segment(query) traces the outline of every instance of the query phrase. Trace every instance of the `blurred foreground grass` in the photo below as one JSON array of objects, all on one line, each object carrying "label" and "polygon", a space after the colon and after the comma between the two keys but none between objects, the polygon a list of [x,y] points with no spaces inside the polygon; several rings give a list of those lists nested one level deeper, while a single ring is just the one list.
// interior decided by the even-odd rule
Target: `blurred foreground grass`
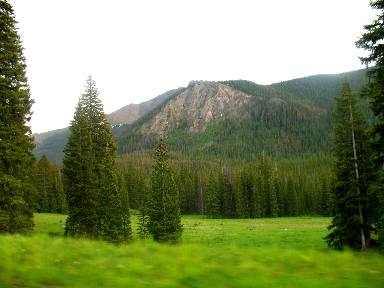
[{"label": "blurred foreground grass", "polygon": [[329,219],[313,217],[247,220],[240,219],[216,220],[193,216],[183,217],[184,229],[183,244],[174,246],[162,245],[147,241],[135,241],[131,244],[116,246],[103,242],[61,238],[65,216],[49,214],[35,214],[36,229],[33,236],[0,236],[0,287],[352,287],[384,287],[384,256],[373,252],[361,253],[348,251],[336,252],[327,249],[321,238],[325,235]]}]

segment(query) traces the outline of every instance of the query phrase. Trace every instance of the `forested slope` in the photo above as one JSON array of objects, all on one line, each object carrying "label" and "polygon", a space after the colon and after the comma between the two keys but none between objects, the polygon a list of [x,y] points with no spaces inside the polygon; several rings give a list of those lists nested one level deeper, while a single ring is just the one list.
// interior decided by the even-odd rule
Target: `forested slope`
[{"label": "forested slope", "polygon": [[[218,82],[192,81],[188,87],[172,90],[140,105],[144,107],[141,114],[132,113],[129,105],[110,114],[109,120],[116,124],[116,119],[131,119],[127,122],[114,125],[113,132],[118,145],[118,154],[124,154],[139,151],[150,151],[157,141],[160,134],[166,135],[170,150],[179,157],[194,159],[215,159],[219,158],[242,159],[256,159],[262,151],[275,158],[293,157],[317,153],[329,153],[331,148],[330,139],[332,128],[333,97],[339,93],[341,81],[348,79],[354,91],[359,91],[367,81],[366,70],[359,70],[340,74],[311,76],[268,85],[259,85],[250,81],[240,80]],[[37,157],[45,153],[50,160],[60,161],[68,134],[67,129],[39,134],[40,139],[35,150]],[[140,117],[132,122],[131,118],[136,114]]]}]

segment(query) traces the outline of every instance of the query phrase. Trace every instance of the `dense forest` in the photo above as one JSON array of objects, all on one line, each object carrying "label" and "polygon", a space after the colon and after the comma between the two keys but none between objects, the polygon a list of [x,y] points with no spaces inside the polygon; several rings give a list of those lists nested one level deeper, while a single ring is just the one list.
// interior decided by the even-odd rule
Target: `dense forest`
[{"label": "dense forest", "polygon": [[[239,218],[273,217],[282,216],[315,215],[328,216],[332,214],[332,169],[332,158],[326,154],[309,156],[305,158],[292,158],[281,160],[274,160],[264,154],[260,154],[259,159],[251,161],[205,160],[185,160],[169,159],[179,193],[180,205],[182,214],[202,214],[210,217]],[[138,214],[144,199],[150,188],[150,180],[153,163],[150,155],[143,153],[119,156],[117,162],[120,190],[129,198],[130,208]],[[38,187],[40,203],[50,203],[58,195],[56,186],[58,174],[49,174],[52,168],[48,166],[45,173],[41,172],[40,163],[35,183],[53,183],[52,188]],[[37,210],[44,212],[61,212],[55,206],[50,210]],[[51,178],[46,180],[39,178],[47,175]],[[44,155],[38,163],[46,161]]]}]

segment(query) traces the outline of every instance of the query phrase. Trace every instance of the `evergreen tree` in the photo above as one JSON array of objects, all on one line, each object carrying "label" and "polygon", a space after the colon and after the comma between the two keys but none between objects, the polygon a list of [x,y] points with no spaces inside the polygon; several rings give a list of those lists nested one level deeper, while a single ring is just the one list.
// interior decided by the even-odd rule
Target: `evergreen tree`
[{"label": "evergreen tree", "polygon": [[330,216],[331,213],[330,208],[330,201],[329,185],[324,177],[321,177],[320,180],[320,192],[319,197],[320,197],[319,201],[319,205],[318,210],[320,215],[325,216]]},{"label": "evergreen tree", "polygon": [[120,175],[119,188],[120,200],[122,208],[122,227],[124,227],[127,234],[123,240],[127,240],[131,239],[131,235],[132,233],[131,229],[130,214],[130,202],[129,195],[127,189],[125,177],[122,175]]},{"label": "evergreen tree", "polygon": [[[147,205],[149,200],[148,198],[148,194],[150,193],[147,193],[149,189],[144,189],[144,190],[140,198],[141,204],[140,202],[139,214],[137,222],[137,233],[141,239],[143,239],[147,238],[150,234],[148,228],[149,219],[147,211]],[[147,187],[147,184],[143,186]]]},{"label": "evergreen tree", "polygon": [[212,172],[209,176],[206,188],[207,200],[207,215],[208,215],[213,218],[219,218],[222,216],[221,211],[221,205],[219,191],[218,183],[216,175]]},{"label": "evergreen tree", "polygon": [[294,216],[298,215],[298,200],[296,188],[293,180],[291,174],[286,177],[286,204],[286,212],[288,216]]},{"label": "evergreen tree", "polygon": [[250,167],[246,167],[248,168],[242,170],[239,178],[239,189],[242,193],[238,193],[243,197],[237,196],[238,200],[237,202],[243,201],[243,205],[240,204],[242,203],[237,203],[237,209],[238,211],[240,206],[242,208],[237,214],[239,217],[243,216],[247,217],[254,218],[256,213],[255,214],[254,200],[255,202],[254,196],[254,192],[253,181],[252,176],[250,172]]},{"label": "evergreen tree", "polygon": [[68,208],[68,216],[65,229],[65,235],[74,237],[75,236],[80,237],[97,238],[97,233],[96,227],[97,221],[97,217],[96,212],[98,199],[94,169],[94,164],[93,145],[90,132],[90,124],[84,112],[84,108],[80,101],[70,126],[70,135],[64,151],[65,155],[63,161],[64,186],[67,198]]},{"label": "evergreen tree", "polygon": [[29,88],[25,72],[26,68],[25,59],[23,55],[21,41],[16,30],[16,22],[12,6],[6,1],[0,1],[0,156],[0,232],[17,233],[31,230],[33,226],[33,214],[32,214],[34,195],[34,189],[31,183],[30,175],[32,171],[33,157],[31,152],[34,146],[31,136],[31,131],[27,124],[31,117],[31,107],[33,102],[30,98]]},{"label": "evergreen tree", "polygon": [[[64,173],[67,178],[69,215],[67,223],[67,235],[82,235],[100,238],[112,242],[121,242],[131,239],[131,229],[129,217],[129,210],[123,205],[118,185],[116,161],[116,147],[113,141],[111,130],[103,110],[102,104],[98,97],[98,92],[94,81],[90,76],[87,80],[85,91],[80,98],[74,120],[71,125],[71,134],[65,150],[64,167]],[[85,220],[90,226],[86,229],[80,224]],[[76,179],[76,171],[80,172]],[[84,197],[86,201],[79,201]],[[74,181],[76,185],[70,185]],[[85,175],[80,176],[84,171]],[[81,189],[83,184],[85,188]]]},{"label": "evergreen tree", "polygon": [[370,204],[371,216],[372,220],[375,224],[377,231],[379,244],[384,250],[384,52],[382,42],[384,38],[384,0],[376,0],[370,2],[371,7],[380,11],[377,18],[370,24],[365,26],[365,32],[356,43],[358,47],[369,51],[368,57],[361,57],[362,62],[367,65],[374,64],[374,66],[369,68],[369,73],[372,78],[368,86],[368,90],[366,94],[369,100],[371,109],[375,116],[374,127],[371,139],[373,151],[374,175],[375,177],[371,183],[369,193],[372,200]]},{"label": "evergreen tree", "polygon": [[326,238],[329,245],[338,249],[342,249],[345,244],[355,248],[365,249],[369,247],[371,227],[369,220],[367,182],[368,173],[369,153],[367,146],[366,124],[362,113],[359,109],[356,103],[356,99],[351,90],[349,84],[345,81],[342,88],[341,95],[336,98],[336,113],[335,111],[336,125],[334,135],[335,174],[336,178],[334,196],[335,214],[332,223],[328,228],[332,230]]},{"label": "evergreen tree", "polygon": [[233,217],[237,214],[236,213],[235,198],[233,186],[230,180],[228,175],[225,171],[221,171],[219,175],[219,180],[218,185],[220,193],[219,196],[220,196],[221,210],[222,208],[221,215],[228,218]]},{"label": "evergreen tree", "polygon": [[54,165],[55,177],[55,193],[57,201],[57,211],[55,212],[62,213],[67,213],[67,203],[64,190],[62,177],[62,173],[59,167],[55,166]]},{"label": "evergreen tree", "polygon": [[103,110],[102,103],[98,97],[98,93],[95,82],[90,76],[86,82],[85,92],[81,96],[80,101],[84,107],[85,114],[90,124],[90,132],[92,143],[93,154],[95,162],[94,169],[95,177],[95,188],[98,196],[97,213],[97,233],[100,238],[113,242],[121,242],[131,239],[131,229],[129,217],[129,210],[124,208],[121,202],[120,194],[118,184],[116,160],[116,147],[114,143],[112,133],[105,114]]},{"label": "evergreen tree", "polygon": [[52,168],[46,156],[44,154],[37,163],[35,167],[34,180],[34,185],[37,191],[37,195],[36,199],[37,209],[38,212],[56,212],[52,210],[53,206],[57,207],[56,203],[53,203],[54,195],[54,191],[52,190],[54,187],[54,176]]},{"label": "evergreen tree", "polygon": [[278,217],[279,215],[278,199],[279,189],[278,181],[277,176],[277,169],[276,166],[273,172],[272,170],[271,181],[270,200],[270,215],[268,216],[274,217]]},{"label": "evergreen tree", "polygon": [[148,221],[148,229],[150,233],[156,241],[165,242],[178,242],[180,239],[182,231],[178,194],[177,188],[174,180],[174,176],[169,166],[166,146],[163,138],[161,137],[155,152],[155,162],[151,178],[151,191],[147,207]]}]

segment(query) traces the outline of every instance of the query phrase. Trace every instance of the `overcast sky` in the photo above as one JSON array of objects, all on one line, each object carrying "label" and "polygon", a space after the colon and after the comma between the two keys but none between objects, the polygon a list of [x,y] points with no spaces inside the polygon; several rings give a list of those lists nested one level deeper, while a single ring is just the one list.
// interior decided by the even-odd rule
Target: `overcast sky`
[{"label": "overcast sky", "polygon": [[152,0],[129,1],[121,0],[8,0],[14,7],[27,64],[27,71],[32,97],[35,101],[31,124],[33,133],[46,131],[68,126],[87,77],[90,73],[96,81],[107,114],[130,103],[138,103],[152,98],[168,90],[187,85],[190,80],[215,80],[246,79],[261,84],[267,84],[315,74],[336,73],[362,68],[358,56],[364,54],[353,45],[363,31],[362,26],[371,22],[376,13],[370,8],[368,0],[248,0],[190,0]]}]

